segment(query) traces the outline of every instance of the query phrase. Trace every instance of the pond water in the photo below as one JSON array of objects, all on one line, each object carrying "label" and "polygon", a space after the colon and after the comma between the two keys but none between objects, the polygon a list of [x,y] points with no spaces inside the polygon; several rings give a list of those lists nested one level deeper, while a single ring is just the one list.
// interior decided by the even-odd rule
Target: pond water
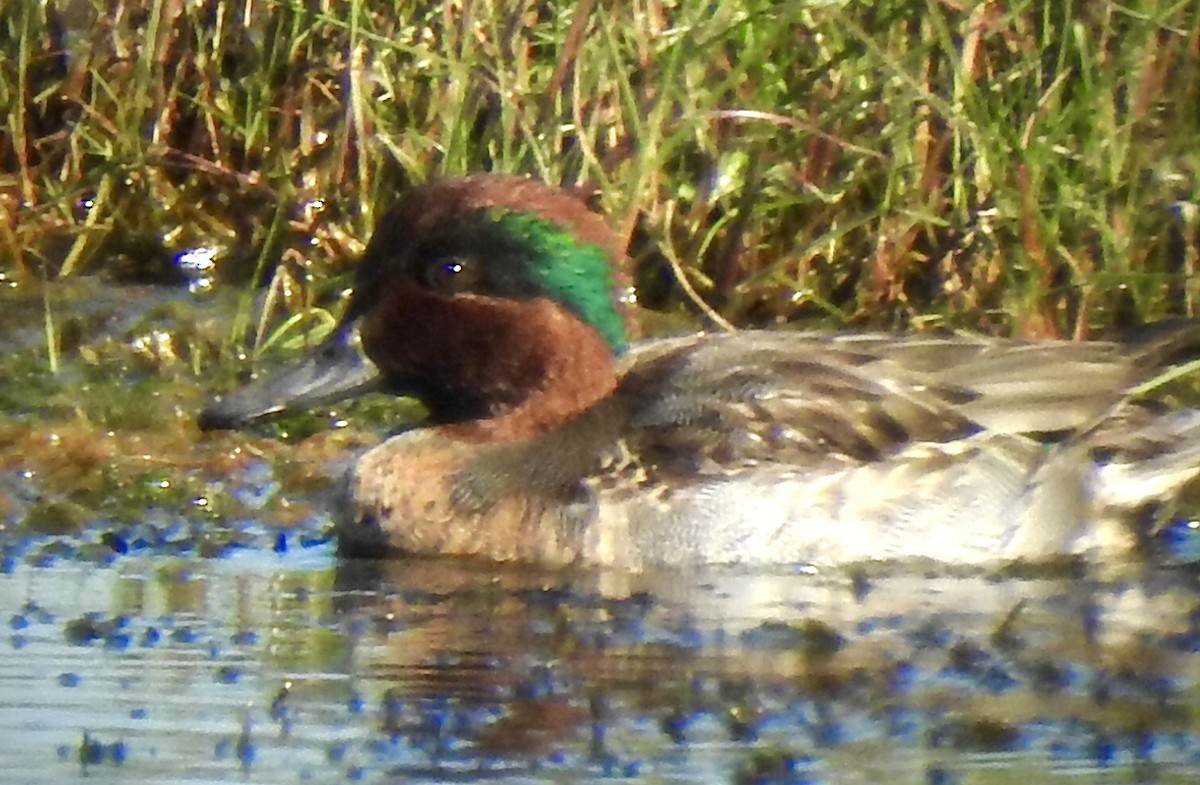
[{"label": "pond water", "polygon": [[890,568],[859,572],[713,570],[636,576],[587,570],[547,572],[442,560],[342,561],[325,538],[324,495],[353,450],[378,436],[339,429],[310,436],[197,434],[192,419],[212,380],[199,380],[177,342],[164,348],[146,337],[187,318],[185,295],[84,289],[71,319],[83,320],[57,374],[36,357],[45,307],[42,295],[0,295],[0,369],[9,381],[0,399],[0,782],[186,782],[229,783],[363,782],[1102,783],[1200,781],[1200,587],[1195,564],[1001,575]]},{"label": "pond water", "polygon": [[629,576],[496,570],[444,561],[339,562],[326,545],[238,550],[216,559],[123,556],[105,564],[74,561],[11,565],[0,581],[6,628],[0,647],[0,780],[7,782],[550,782],[623,779],[651,782],[1195,782],[1200,776],[1200,615],[1193,575],[1147,570],[1120,579],[943,577],[897,574],[854,579],[803,573]]}]

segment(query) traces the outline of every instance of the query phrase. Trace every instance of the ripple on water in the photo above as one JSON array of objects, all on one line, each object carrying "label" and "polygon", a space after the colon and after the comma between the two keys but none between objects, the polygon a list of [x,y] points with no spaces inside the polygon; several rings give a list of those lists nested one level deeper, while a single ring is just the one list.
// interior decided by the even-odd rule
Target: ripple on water
[{"label": "ripple on water", "polygon": [[501,570],[450,562],[338,563],[327,544],[309,548],[244,548],[210,559],[129,554],[102,565],[62,559],[43,567],[23,562],[0,578],[0,607],[9,609],[0,648],[0,780],[105,782],[490,781],[552,782],[617,777],[675,782],[818,782],[853,775],[858,782],[1123,781],[1152,774],[1160,782],[1193,782],[1200,774],[1200,728],[1192,708],[1200,676],[1195,579],[1181,571],[1102,580],[892,574],[863,579],[795,573],[628,576]]}]

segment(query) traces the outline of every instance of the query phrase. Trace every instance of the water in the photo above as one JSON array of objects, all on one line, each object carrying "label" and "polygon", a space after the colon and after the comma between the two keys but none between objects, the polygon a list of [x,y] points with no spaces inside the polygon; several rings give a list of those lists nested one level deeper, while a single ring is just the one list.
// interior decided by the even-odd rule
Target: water
[{"label": "water", "polygon": [[0,641],[0,780],[7,782],[558,782],[627,780],[641,782],[1193,782],[1200,778],[1200,655],[1195,577],[1187,572],[1146,570],[1117,578],[934,576],[894,573],[856,579],[794,571],[641,576],[504,570],[446,561],[339,562],[326,545],[275,550],[244,549],[211,559],[129,555],[103,563],[58,559],[47,565],[15,564],[0,579],[5,634]]}]

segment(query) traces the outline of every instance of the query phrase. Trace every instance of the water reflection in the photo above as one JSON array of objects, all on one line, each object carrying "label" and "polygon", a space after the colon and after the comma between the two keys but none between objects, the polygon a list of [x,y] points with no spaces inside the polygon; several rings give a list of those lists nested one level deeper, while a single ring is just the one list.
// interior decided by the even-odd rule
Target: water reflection
[{"label": "water reflection", "polygon": [[326,547],[280,553],[247,550],[222,559],[120,558],[105,566],[60,560],[49,566],[18,565],[0,578],[5,631],[0,654],[0,779],[27,782],[187,781],[228,782],[509,780],[531,782],[628,777],[659,782],[921,782],[1116,781],[1193,782],[1200,774],[1200,722],[1196,718],[1200,641],[1195,576],[1187,571],[1149,571],[1103,578],[1092,576],[994,578],[903,573],[862,576],[727,572],[633,577],[599,573],[551,574],[451,562],[338,563]]}]

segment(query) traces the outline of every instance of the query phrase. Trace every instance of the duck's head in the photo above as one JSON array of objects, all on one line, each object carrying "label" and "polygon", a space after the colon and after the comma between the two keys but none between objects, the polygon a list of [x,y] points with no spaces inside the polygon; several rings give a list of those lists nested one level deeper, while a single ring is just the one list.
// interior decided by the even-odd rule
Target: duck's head
[{"label": "duck's head", "polygon": [[[374,388],[421,398],[433,421],[466,440],[499,441],[526,438],[558,425],[610,393],[616,385],[615,359],[630,341],[632,300],[626,276],[623,245],[604,220],[574,195],[535,180],[490,174],[439,180],[410,191],[382,219],[357,268],[354,291],[345,315],[330,337],[300,362],[213,401],[199,416],[202,429],[233,427],[272,413],[330,403]],[[359,343],[369,359],[360,357]]]}]

